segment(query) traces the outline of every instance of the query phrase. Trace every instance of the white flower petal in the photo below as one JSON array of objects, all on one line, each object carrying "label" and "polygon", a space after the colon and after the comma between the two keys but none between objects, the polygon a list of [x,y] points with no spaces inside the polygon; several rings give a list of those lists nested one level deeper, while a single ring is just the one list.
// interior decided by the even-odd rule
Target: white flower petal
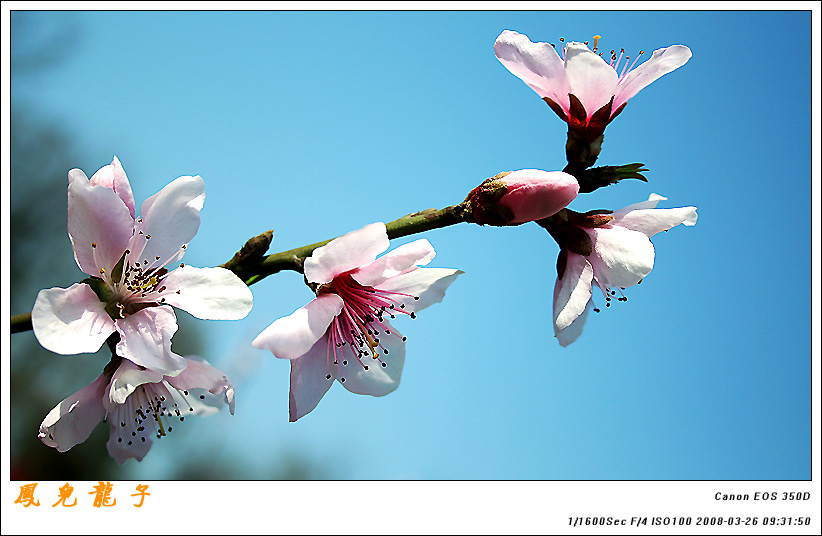
[{"label": "white flower petal", "polygon": [[135,233],[134,239],[129,247],[131,251],[129,258],[131,264],[147,260],[149,264],[156,263],[176,263],[183,256],[184,251],[181,246],[188,244],[197,233],[200,223],[200,214],[205,198],[203,178],[197,176],[184,176],[176,179],[164,187],[161,191],[149,198],[142,204],[141,213],[142,223],[138,223],[137,228],[143,234]]},{"label": "white flower petal", "polygon": [[199,268],[184,266],[171,271],[161,282],[165,289],[162,293],[153,293],[151,299],[159,301],[160,297],[165,298],[165,302],[188,312],[197,318],[209,320],[234,320],[244,318],[252,308],[252,292],[232,271],[220,267],[206,268]]},{"label": "white flower petal", "polygon": [[622,227],[616,226],[586,229],[593,241],[593,253],[588,258],[594,270],[594,275],[605,287],[628,287],[636,284],[650,273],[653,267],[654,259],[654,247],[645,234]]},{"label": "white flower petal", "polygon": [[81,170],[72,168],[69,172],[68,201],[68,234],[71,241],[76,261],[81,270],[87,274],[100,277],[103,269],[106,275],[110,275],[113,267],[117,264],[130,243],[134,226],[134,221],[125,203],[112,189],[98,185],[92,185]]},{"label": "white flower petal", "polygon": [[610,224],[621,226],[644,234],[649,237],[680,224],[691,226],[695,225],[697,218],[696,207],[688,207],[665,209],[646,209],[634,210],[614,218]]},{"label": "white flower petal", "polygon": [[566,45],[565,52],[565,68],[570,87],[570,91],[578,98],[585,108],[588,119],[603,106],[607,104],[617,91],[618,77],[614,69],[597,54],[593,52],[583,43],[571,42]]},{"label": "white flower petal", "polygon": [[577,339],[581,334],[589,312],[593,306],[593,302],[589,300],[581,314],[568,326],[561,330],[557,330],[555,326],[555,336],[562,347],[566,347]]},{"label": "white flower petal", "polygon": [[669,47],[656,50],[650,59],[629,72],[620,83],[613,106],[614,111],[645,87],[662,76],[684,65],[692,55],[691,50],[685,45],[674,45]]},{"label": "white flower petal", "polygon": [[105,311],[105,307],[91,288],[83,283],[76,283],[67,289],[57,288],[44,289],[39,292],[32,311],[32,325],[35,336],[40,344],[49,351],[65,355],[96,352],[115,329],[115,323]]},{"label": "white flower petal", "polygon": [[278,319],[270,325],[252,341],[252,345],[257,348],[270,350],[277,358],[294,359],[301,357],[324,335],[335,316],[339,314],[343,306],[343,300],[335,294],[323,294],[288,316]]},{"label": "white flower petal", "polygon": [[138,386],[148,383],[157,383],[163,380],[163,374],[153,370],[144,368],[140,368],[130,360],[124,359],[120,364],[112,376],[107,388],[108,395],[104,399],[103,403],[108,411],[115,411],[118,405],[122,405]]},{"label": "white flower petal", "polygon": [[[212,394],[214,398],[228,405],[230,413],[234,415],[234,388],[226,375],[200,358],[188,355],[185,359],[187,363],[187,367],[177,375],[172,377],[168,376],[164,379],[173,387],[180,390],[194,391],[198,389],[204,390]],[[195,397],[192,402],[200,399]]]},{"label": "white flower petal", "polygon": [[578,317],[582,314],[591,298],[592,292],[593,269],[585,257],[568,251],[565,270],[562,279],[558,278],[555,284],[553,308],[555,331],[560,331],[566,329]]},{"label": "white flower petal", "polygon": [[64,452],[87,439],[93,430],[105,415],[105,409],[102,401],[107,381],[105,375],[101,374],[95,381],[68,397],[50,411],[41,424],[38,436],[44,444],[55,448],[60,452]]},{"label": "white flower petal", "polygon": [[137,364],[165,375],[175,375],[186,367],[185,359],[171,351],[171,339],[177,328],[176,317],[171,306],[158,306],[143,309],[122,319],[116,320],[116,328],[121,337],[116,349],[117,354]]},{"label": "white flower petal", "polygon": [[375,260],[377,256],[390,247],[384,222],[377,222],[346,234],[333,240],[327,244],[316,249],[304,264],[304,275],[310,283],[329,283],[338,275],[351,270],[365,266]]},{"label": "white flower petal", "polygon": [[463,271],[455,269],[437,268],[418,268],[388,279],[376,287],[380,290],[392,292],[391,298],[406,306],[407,311],[420,311],[435,303],[439,303],[443,298],[447,289]]},{"label": "white flower petal", "polygon": [[435,257],[435,251],[429,241],[425,239],[421,239],[398,247],[384,255],[368,265],[361,268],[352,274],[352,278],[363,286],[375,286],[383,282],[387,279],[396,276],[415,265],[420,266],[427,265]]},{"label": "white flower petal", "polygon": [[[346,360],[348,365],[340,364],[338,381],[349,391],[358,394],[366,394],[374,396],[384,396],[396,390],[399,385],[403,368],[405,356],[405,343],[397,331],[386,321],[385,325],[393,334],[380,336],[379,341],[380,345],[374,350],[379,354],[377,359],[367,356],[362,357],[360,361],[352,357]],[[345,346],[342,350],[344,356],[348,352]],[[388,349],[388,353],[383,352]]]},{"label": "white flower petal", "polygon": [[[109,454],[117,463],[122,465],[130,458],[134,458],[138,461],[142,461],[149,451],[153,443],[152,435],[156,431],[151,416],[151,423],[139,430],[140,424],[134,422],[135,415],[131,410],[131,404],[117,405],[115,410],[108,415],[110,435],[107,445],[107,450]],[[152,429],[150,433],[146,428]]]},{"label": "white flower petal", "polygon": [[290,386],[289,397],[289,420],[293,422],[304,416],[313,410],[331,386],[337,375],[337,367],[328,361],[328,336],[322,336],[301,358],[291,360]]},{"label": "white flower petal", "polygon": [[112,163],[99,169],[90,179],[91,185],[100,185],[108,188],[114,191],[122,200],[129,210],[131,217],[134,218],[135,214],[135,203],[131,187],[124,170],[119,160],[114,156]]},{"label": "white flower petal", "polygon": [[533,43],[527,36],[506,29],[497,39],[494,46],[496,57],[510,72],[522,80],[541,97],[548,97],[559,105],[568,114],[569,100],[568,94],[572,91],[566,76],[565,66],[553,46],[548,43],[542,42]]}]

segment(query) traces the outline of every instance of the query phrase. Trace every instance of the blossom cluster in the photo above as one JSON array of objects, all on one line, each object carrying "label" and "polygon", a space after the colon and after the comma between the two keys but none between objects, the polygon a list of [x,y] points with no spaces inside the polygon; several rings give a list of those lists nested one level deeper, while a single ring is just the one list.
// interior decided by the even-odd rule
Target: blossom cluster
[{"label": "blossom cluster", "polygon": [[[205,197],[202,177],[181,176],[142,203],[138,217],[130,183],[117,157],[89,178],[79,168],[68,172],[68,234],[78,267],[90,277],[69,287],[44,289],[37,295],[31,317],[34,334],[44,348],[62,355],[95,352],[107,343],[113,356],[98,378],[58,404],[43,420],[38,434],[43,443],[63,452],[86,440],[100,421],[109,423],[108,453],[118,462],[146,457],[154,439],[168,435],[173,423],[189,415],[213,413],[225,404],[234,413],[234,388],[226,375],[197,356],[181,356],[172,351],[171,340],[177,328],[174,306],[202,319],[238,320],[250,313],[253,299],[248,286],[254,281],[223,267],[195,268],[180,262],[198,230]],[[567,207],[580,195],[631,177],[645,180],[641,164],[592,168],[602,149],[604,128],[624,110],[628,101],[651,82],[685,64],[692,54],[687,46],[675,45],[655,51],[649,60],[637,66],[621,51],[604,60],[595,35],[593,49],[585,43],[534,43],[524,35],[506,29],[493,46],[500,63],[529,86],[568,126],[567,165],[561,172],[530,169],[500,172],[469,191],[464,201],[446,212],[457,222],[509,227],[535,222],[549,232],[559,246],[553,301],[553,330],[561,347],[579,338],[591,308],[597,312],[592,289],[599,286],[606,303],[625,300],[623,291],[645,279],[653,268],[656,253],[649,237],[678,225],[695,225],[696,207],[658,209],[659,194],[619,210],[598,210],[580,213]],[[413,317],[442,299],[463,270],[428,266],[436,255],[429,240],[419,239],[389,250],[391,236],[385,223],[374,222],[318,246],[295,261],[314,297],[306,305],[268,325],[250,344],[290,362],[289,421],[296,421],[313,411],[336,380],[349,392],[382,397],[398,389],[406,356],[406,338],[392,323],[399,317]]]},{"label": "blossom cluster", "polygon": [[198,176],[181,176],[142,203],[141,216],[137,218],[131,186],[117,157],[99,170],[89,179],[79,168],[69,171],[68,202],[68,232],[78,267],[91,278],[67,288],[49,288],[39,292],[32,311],[33,332],[42,346],[60,355],[95,352],[108,340],[114,349],[111,362],[97,379],[56,406],[40,424],[40,440],[62,452],[85,440],[103,418],[110,423],[109,454],[120,463],[131,457],[142,460],[152,444],[152,436],[161,437],[170,431],[169,420],[214,411],[216,401],[223,400],[234,412],[234,390],[226,375],[195,356],[182,357],[171,350],[171,339],[178,327],[173,305],[201,319],[235,320],[245,317],[252,308],[252,292],[234,273],[223,268],[194,268],[180,262],[198,227],[205,196],[203,179]]}]

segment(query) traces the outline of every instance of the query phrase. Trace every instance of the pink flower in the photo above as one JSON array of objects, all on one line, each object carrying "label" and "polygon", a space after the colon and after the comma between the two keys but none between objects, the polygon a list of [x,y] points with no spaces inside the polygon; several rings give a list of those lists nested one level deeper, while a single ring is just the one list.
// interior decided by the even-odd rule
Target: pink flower
[{"label": "pink flower", "polygon": [[232,415],[234,411],[234,391],[230,381],[223,373],[194,355],[184,358],[187,365],[183,371],[169,377],[118,358],[119,364],[113,372],[111,363],[96,380],[64,400],[47,415],[41,425],[38,436],[44,444],[63,452],[86,440],[99,422],[104,419],[109,422],[110,436],[107,446],[108,452],[118,463],[123,464],[128,458],[143,459],[152,446],[152,436],[159,438],[172,431],[172,422],[181,421],[188,415],[203,415],[216,412],[223,403],[227,404]]},{"label": "pink flower", "polygon": [[606,125],[620,113],[629,99],[655,80],[685,64],[692,55],[690,49],[683,45],[675,45],[655,51],[650,59],[634,68],[642,50],[629,66],[629,58],[621,50],[617,56],[615,51],[611,51],[610,61],[606,62],[597,51],[599,36],[595,36],[593,52],[586,43],[570,42],[560,49],[562,56],[558,54],[553,45],[543,42],[532,43],[527,36],[506,29],[497,39],[494,47],[497,58],[510,72],[521,79],[549,104],[560,117],[569,124],[569,129],[585,135],[589,142],[603,133]]},{"label": "pink flower", "polygon": [[305,277],[315,290],[317,297],[291,315],[277,320],[265,329],[252,343],[257,348],[270,350],[276,357],[291,360],[289,415],[292,422],[312,411],[336,379],[352,393],[384,396],[398,388],[405,358],[405,339],[388,321],[397,315],[416,316],[416,312],[442,300],[446,289],[462,272],[454,269],[418,268],[434,259],[435,253],[428,240],[421,239],[399,247],[377,259],[377,255],[390,247],[385,225],[379,221],[335,239],[314,251],[304,264]]},{"label": "pink flower", "polygon": [[480,185],[472,190],[467,199],[470,203],[475,221],[480,224],[501,225],[515,225],[545,218],[554,214],[566,206],[579,194],[580,186],[575,177],[567,173],[559,171],[548,172],[535,169],[526,169],[499,174],[486,180]]},{"label": "pink flower", "polygon": [[604,294],[607,306],[618,288],[621,295],[618,300],[623,301],[627,299],[622,294],[622,289],[637,284],[651,272],[654,262],[654,247],[648,238],[661,231],[667,230],[681,223],[690,226],[695,225],[697,218],[696,207],[665,209],[655,209],[658,202],[667,198],[652,193],[648,201],[631,205],[615,212],[597,211],[586,214],[570,213],[569,228],[550,231],[560,244],[561,250],[557,265],[558,275],[554,291],[554,330],[560,344],[566,346],[575,341],[580,335],[589,311],[593,307],[592,296],[592,287],[595,282]]},{"label": "pink flower", "polygon": [[232,272],[223,268],[194,268],[182,264],[170,270],[164,267],[179,262],[200,224],[200,212],[205,197],[203,179],[198,176],[184,176],[175,180],[144,202],[141,208],[142,217],[135,220],[135,206],[129,182],[116,156],[111,164],[102,168],[89,180],[80,169],[69,171],[68,202],[68,231],[76,261],[81,270],[93,277],[66,289],[56,288],[40,290],[33,308],[32,322],[36,339],[48,350],[64,355],[97,351],[108,337],[116,331],[121,336],[116,348],[117,355],[162,374],[173,375],[186,367],[184,359],[170,350],[171,338],[178,328],[172,305],[185,310],[200,319],[239,319],[247,315],[252,305],[252,295],[247,286]]}]

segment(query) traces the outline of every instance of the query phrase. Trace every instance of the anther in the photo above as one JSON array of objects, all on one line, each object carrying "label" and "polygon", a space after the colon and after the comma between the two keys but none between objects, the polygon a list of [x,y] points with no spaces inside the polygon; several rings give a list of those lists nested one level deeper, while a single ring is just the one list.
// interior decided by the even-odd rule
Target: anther
[{"label": "anther", "polygon": [[96,248],[97,246],[97,244],[93,242],[92,242],[91,246],[93,247],[91,248]]}]

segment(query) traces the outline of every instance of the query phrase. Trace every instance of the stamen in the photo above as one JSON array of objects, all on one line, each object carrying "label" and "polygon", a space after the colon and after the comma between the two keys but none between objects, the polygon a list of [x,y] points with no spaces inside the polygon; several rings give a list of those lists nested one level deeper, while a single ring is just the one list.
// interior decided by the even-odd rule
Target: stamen
[{"label": "stamen", "polygon": [[593,36],[594,41],[593,50],[595,52],[596,52],[598,48],[598,41],[601,37],[600,35],[597,35]]},{"label": "stamen", "polygon": [[[330,327],[327,351],[327,368],[330,369],[332,354],[339,371],[341,366],[338,362],[338,350],[344,352],[343,347],[348,346],[350,355],[366,370],[370,370],[362,359],[369,355],[383,366],[388,366],[379,359],[380,353],[387,355],[391,352],[384,346],[379,337],[380,333],[405,340],[405,338],[390,327],[385,319],[386,314],[391,318],[400,313],[415,317],[415,313],[405,309],[407,305],[399,299],[406,298],[420,299],[416,296],[359,285],[349,272],[336,277],[333,281],[322,288],[318,293],[334,293],[342,298],[344,304],[340,313],[334,319]],[[348,360],[343,360],[342,366],[348,365]],[[329,370],[326,379],[331,379]]]}]

